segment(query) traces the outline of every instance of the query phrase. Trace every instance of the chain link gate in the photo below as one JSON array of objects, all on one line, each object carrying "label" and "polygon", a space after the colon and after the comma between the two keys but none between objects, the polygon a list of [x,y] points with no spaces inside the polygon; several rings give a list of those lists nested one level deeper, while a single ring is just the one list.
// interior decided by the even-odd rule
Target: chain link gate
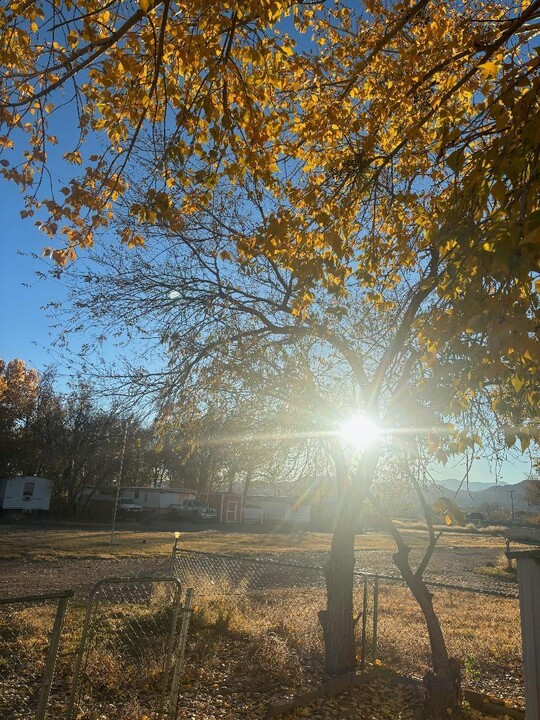
[{"label": "chain link gate", "polygon": [[68,602],[73,595],[72,590],[52,594],[0,599],[0,717],[21,720],[45,720],[51,687],[55,670],[58,649]]},{"label": "chain link gate", "polygon": [[182,605],[181,583],[173,578],[138,577],[134,578],[107,578],[96,583],[91,591],[80,642],[75,661],[74,672],[67,714],[67,720],[82,712],[88,720],[106,715],[108,720],[140,717],[144,714],[156,720],[173,717],[176,709],[183,658],[191,608],[191,590],[186,595],[186,603]]}]

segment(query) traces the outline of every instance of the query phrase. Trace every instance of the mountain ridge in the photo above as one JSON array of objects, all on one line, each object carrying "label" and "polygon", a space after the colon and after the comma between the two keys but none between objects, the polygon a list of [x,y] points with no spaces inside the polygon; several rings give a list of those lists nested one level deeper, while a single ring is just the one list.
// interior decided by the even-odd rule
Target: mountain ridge
[{"label": "mountain ridge", "polygon": [[[432,491],[438,491],[453,500],[460,507],[477,509],[486,504],[497,504],[504,508],[511,509],[513,500],[514,510],[528,510],[528,504],[524,496],[525,488],[528,481],[526,479],[518,483],[511,485],[503,482],[490,484],[478,482],[469,483],[468,488],[465,482],[460,489],[446,486],[446,481],[432,486]],[[482,485],[482,489],[472,489]]]}]

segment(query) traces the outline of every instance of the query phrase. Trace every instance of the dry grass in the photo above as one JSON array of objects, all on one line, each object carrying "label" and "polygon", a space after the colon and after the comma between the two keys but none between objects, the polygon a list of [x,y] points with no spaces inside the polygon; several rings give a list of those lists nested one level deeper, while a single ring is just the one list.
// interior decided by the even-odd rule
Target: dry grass
[{"label": "dry grass", "polygon": [[165,533],[137,531],[120,531],[115,534],[115,545],[110,545],[110,532],[69,529],[48,529],[12,526],[0,526],[0,559],[7,560],[53,561],[60,559],[105,559],[119,557],[137,557],[170,555],[173,533]]},{"label": "dry grass", "polygon": [[[288,680],[299,686],[307,681],[305,668],[319,667],[323,653],[322,636],[317,616],[318,611],[325,607],[325,591],[321,588],[283,588],[258,592],[250,591],[233,583],[227,589],[225,581],[219,581],[219,589],[199,577],[192,580],[198,590],[196,621],[199,625],[214,627],[218,633],[229,633],[249,639],[260,660],[268,656],[268,677]],[[462,666],[466,685],[519,703],[523,697],[523,688],[519,604],[518,600],[450,590],[436,590],[434,601],[446,638],[450,654],[458,659]],[[378,660],[406,674],[421,677],[430,667],[430,651],[426,625],[419,607],[407,587],[381,581],[379,599],[377,657],[372,656],[373,603],[369,592],[367,624],[367,661]],[[356,613],[362,608],[362,585],[356,591]],[[357,627],[359,653],[361,622]]]},{"label": "dry grass", "polygon": [[[191,577],[182,577],[183,584],[195,587],[197,596],[184,681],[203,690],[231,682],[232,676],[252,692],[271,693],[273,688],[304,688],[322,675],[322,636],[316,613],[326,605],[323,587],[290,587],[294,581],[290,575],[283,578],[283,588],[255,590],[246,576],[204,574],[198,566]],[[151,642],[153,631],[142,628],[159,626],[158,607],[123,609],[117,606],[114,613],[100,621],[96,650],[88,660],[85,690],[88,699],[87,718],[107,717],[136,720],[156,706],[161,658],[159,647]],[[436,592],[435,601],[451,653],[461,661],[466,684],[502,697],[519,700],[522,696],[519,609],[517,600],[445,590]],[[429,646],[425,624],[418,607],[407,588],[380,582],[377,659],[402,672],[419,676],[429,668]],[[188,549],[221,552],[260,553],[316,552],[328,549],[330,536],[322,533],[243,534],[208,530],[182,535],[181,544]],[[18,528],[11,539],[11,552],[49,561],[58,557],[95,557],[106,541],[105,531],[46,530],[39,532]],[[46,634],[53,618],[51,613],[31,613],[25,608],[12,623],[17,641],[17,651],[26,658],[28,665],[40,666]],[[172,533],[120,531],[119,545],[112,548],[121,557],[170,555]],[[65,696],[73,660],[85,609],[73,603],[67,616],[57,674],[56,697]],[[458,534],[441,538],[442,543],[459,547],[500,547],[500,539],[485,536]],[[357,537],[357,549],[391,549],[390,540],[377,532]],[[416,529],[404,529],[412,546],[425,543],[425,534]],[[367,621],[367,647],[371,648],[371,609]],[[357,588],[356,611],[360,610],[362,587]],[[142,633],[150,639],[139,644],[137,639]]]},{"label": "dry grass", "polygon": [[488,565],[476,567],[475,572],[495,578],[513,582],[517,582],[517,571],[516,562],[513,560],[509,560],[504,553],[501,553],[495,563],[491,563]]},{"label": "dry grass", "polygon": [[[5,525],[0,527],[0,559],[11,560],[52,561],[62,559],[99,559],[141,557],[163,557],[170,554],[173,537],[173,532],[153,531],[138,529],[116,531],[114,545],[110,544],[110,531],[66,528],[48,529]],[[331,534],[306,531],[262,533],[236,532],[217,530],[202,530],[198,532],[181,533],[181,548],[208,552],[254,554],[269,553],[277,555],[293,551],[298,553],[325,552],[330,549]],[[459,533],[447,533],[439,541],[439,545],[463,548],[501,548],[501,538],[487,535]],[[393,550],[393,541],[384,532],[369,532],[356,537],[356,550]],[[411,547],[424,547],[427,541],[427,533],[420,528],[402,527],[402,531]]]}]

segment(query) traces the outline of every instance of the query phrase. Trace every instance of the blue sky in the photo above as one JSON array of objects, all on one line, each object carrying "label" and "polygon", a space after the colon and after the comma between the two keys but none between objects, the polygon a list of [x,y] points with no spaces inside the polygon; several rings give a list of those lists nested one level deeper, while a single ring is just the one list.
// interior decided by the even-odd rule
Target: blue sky
[{"label": "blue sky", "polygon": [[44,235],[28,220],[21,220],[20,212],[24,207],[23,198],[17,187],[5,181],[0,181],[0,214],[1,242],[0,299],[0,353],[3,358],[19,357],[38,370],[42,370],[55,359],[48,352],[51,340],[47,317],[41,306],[52,300],[60,300],[65,297],[64,290],[60,282],[38,280],[35,276],[36,271],[46,269],[45,260],[31,256],[34,252],[39,256],[47,243]]}]

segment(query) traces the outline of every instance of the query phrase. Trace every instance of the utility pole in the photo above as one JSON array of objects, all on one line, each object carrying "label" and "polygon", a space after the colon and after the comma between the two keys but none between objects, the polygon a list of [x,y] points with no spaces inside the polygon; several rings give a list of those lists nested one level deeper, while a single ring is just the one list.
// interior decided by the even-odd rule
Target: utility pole
[{"label": "utility pole", "polygon": [[117,510],[120,497],[120,492],[123,475],[123,469],[126,445],[128,425],[128,421],[126,419],[125,424],[123,441],[121,457],[120,461],[119,474],[116,491],[114,504],[112,518],[110,542],[111,546],[114,542],[114,538]]},{"label": "utility pole", "polygon": [[513,494],[515,491],[514,489],[510,489],[506,491],[510,494],[511,499],[512,517],[512,522],[516,521],[515,520],[515,514],[514,505]]}]

